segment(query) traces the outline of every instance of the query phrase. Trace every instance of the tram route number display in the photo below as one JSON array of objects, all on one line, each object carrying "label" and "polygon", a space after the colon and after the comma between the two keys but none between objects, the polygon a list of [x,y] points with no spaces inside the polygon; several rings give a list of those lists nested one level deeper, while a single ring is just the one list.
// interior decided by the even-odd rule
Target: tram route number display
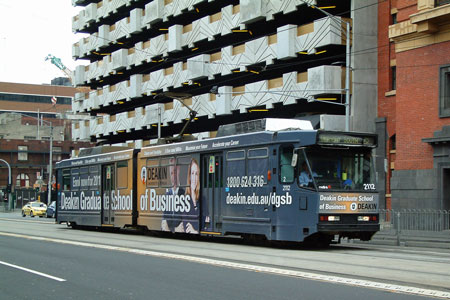
[{"label": "tram route number display", "polygon": [[226,183],[228,188],[236,188],[257,187],[262,187],[265,183],[264,175],[255,175],[253,176],[235,176],[227,177],[227,183]]}]

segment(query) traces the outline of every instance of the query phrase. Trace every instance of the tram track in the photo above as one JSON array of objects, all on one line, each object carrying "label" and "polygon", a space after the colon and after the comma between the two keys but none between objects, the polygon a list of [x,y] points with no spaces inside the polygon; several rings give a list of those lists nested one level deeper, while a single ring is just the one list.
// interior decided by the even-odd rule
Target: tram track
[{"label": "tram track", "polygon": [[311,280],[315,280],[334,283],[382,290],[410,294],[435,297],[443,299],[450,299],[450,289],[438,285],[428,284],[419,284],[411,285],[411,282],[400,280],[388,280],[370,276],[357,274],[350,275],[345,273],[333,272],[327,272],[295,267],[297,268],[260,263],[230,260],[182,254],[175,254],[166,252],[151,250],[146,250],[123,246],[112,246],[88,242],[79,242],[60,239],[20,235],[22,234],[0,233],[1,236],[30,239],[45,242],[60,243],[77,247],[87,247],[115,251],[125,252],[138,255],[161,257],[162,258],[181,260],[221,267],[231,268],[257,272],[261,272],[274,275],[294,277]]},{"label": "tram track", "polygon": [[184,255],[200,259],[217,260],[241,264],[250,264],[255,266],[281,269],[289,271],[312,273],[324,276],[331,276],[373,281],[385,284],[395,283],[399,285],[419,287],[425,289],[436,289],[442,291],[450,291],[450,254],[422,249],[402,249],[398,247],[392,247],[349,245],[333,245],[329,248],[315,249],[297,246],[281,247],[273,247],[266,245],[252,245],[236,239],[222,238],[207,239],[201,238],[192,240],[184,237],[161,237],[145,234],[132,234],[124,232],[112,233],[103,231],[79,230],[70,229],[63,225],[19,219],[15,220],[0,218],[1,232],[8,234],[28,235],[32,237],[61,240],[71,243],[86,243],[110,247],[123,247],[140,251],[151,251],[173,255]]}]

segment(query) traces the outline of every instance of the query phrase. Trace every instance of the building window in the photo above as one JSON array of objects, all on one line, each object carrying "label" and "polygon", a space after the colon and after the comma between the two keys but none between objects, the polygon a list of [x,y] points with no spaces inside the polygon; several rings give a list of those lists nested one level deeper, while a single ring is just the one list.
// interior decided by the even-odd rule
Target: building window
[{"label": "building window", "polygon": [[30,186],[30,182],[28,174],[22,173],[16,177],[16,186],[19,187],[28,187]]},{"label": "building window", "polygon": [[396,66],[392,66],[391,69],[391,90],[396,90]]},{"label": "building window", "polygon": [[393,13],[395,14],[392,14],[392,24],[397,24],[398,23],[397,18],[397,13]]},{"label": "building window", "polygon": [[390,150],[396,150],[396,136],[394,133],[394,135],[390,137]]},{"label": "building window", "polygon": [[450,117],[450,65],[445,65],[447,66],[441,66],[440,69],[439,95],[440,115],[440,117]]},{"label": "building window", "polygon": [[448,4],[450,3],[450,0],[436,0],[435,2],[435,6],[439,6],[443,5]]},{"label": "building window", "polygon": [[21,161],[27,161],[28,159],[27,146],[18,146],[18,160]]},{"label": "building window", "polygon": [[52,160],[53,162],[58,161],[60,161],[62,158],[62,148],[58,146],[53,146],[52,149],[53,147]]},{"label": "building window", "polygon": [[[22,94],[21,94],[0,93],[0,100],[5,101],[25,102],[32,103],[52,103],[51,100],[52,96],[29,95],[23,94]],[[64,104],[69,105],[73,102],[71,97],[64,97],[58,96],[58,104]]]}]

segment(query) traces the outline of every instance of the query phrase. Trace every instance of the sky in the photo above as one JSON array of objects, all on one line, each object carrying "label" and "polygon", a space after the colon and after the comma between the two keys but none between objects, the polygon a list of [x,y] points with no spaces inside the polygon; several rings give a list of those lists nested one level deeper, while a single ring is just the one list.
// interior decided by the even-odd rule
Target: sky
[{"label": "sky", "polygon": [[72,56],[72,45],[87,35],[72,33],[72,17],[78,14],[82,7],[72,7],[72,0],[0,0],[0,82],[7,82],[41,84],[49,84],[54,77],[62,77],[66,75],[49,61],[45,61],[45,57],[50,54],[60,58],[69,69],[74,70],[77,65],[88,63],[84,61],[73,61]]}]

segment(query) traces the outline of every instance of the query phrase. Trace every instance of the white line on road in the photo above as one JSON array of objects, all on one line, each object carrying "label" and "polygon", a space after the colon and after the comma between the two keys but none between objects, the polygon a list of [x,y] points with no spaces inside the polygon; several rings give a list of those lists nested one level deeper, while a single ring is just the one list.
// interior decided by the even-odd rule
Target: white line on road
[{"label": "white line on road", "polygon": [[34,274],[51,279],[61,282],[67,281],[66,280],[58,277],[53,276],[40,272],[26,268],[22,267],[12,264],[7,263],[2,261],[0,261],[0,264],[7,266],[24,271]]},{"label": "white line on road", "polygon": [[23,238],[42,241],[101,249],[125,252],[142,255],[187,261],[217,266],[271,274],[328,282],[366,288],[371,288],[391,292],[408,294],[445,299],[450,299],[450,292],[420,288],[409,286],[390,284],[366,280],[361,280],[336,276],[319,274],[278,268],[268,267],[224,261],[213,259],[176,254],[147,250],[136,249],[118,246],[113,246],[66,240],[42,237],[30,236],[25,235],[0,232],[0,236],[6,236]]},{"label": "white line on road", "polygon": [[6,218],[0,218],[0,220],[5,221],[19,222],[24,223],[33,223],[46,224],[50,224],[54,225],[55,223],[54,218],[53,221],[45,221],[37,219],[33,220],[18,219]]}]

